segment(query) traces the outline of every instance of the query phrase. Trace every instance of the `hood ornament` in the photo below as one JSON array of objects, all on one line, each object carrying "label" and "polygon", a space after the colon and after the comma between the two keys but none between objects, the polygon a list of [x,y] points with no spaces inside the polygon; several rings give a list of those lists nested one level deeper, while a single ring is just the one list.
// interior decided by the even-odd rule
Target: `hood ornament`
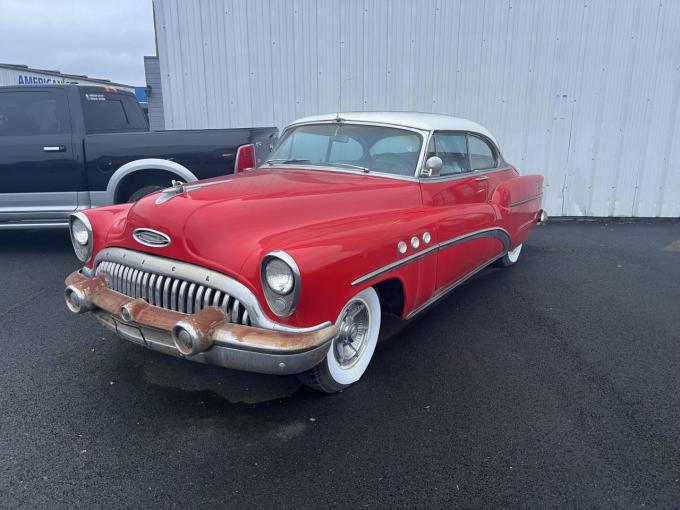
[{"label": "hood ornament", "polygon": [[171,180],[171,187],[163,189],[161,195],[156,199],[155,203],[158,205],[162,204],[169,200],[175,196],[179,195],[187,191],[186,183],[176,180]]},{"label": "hood ornament", "polygon": [[181,194],[206,187],[229,182],[229,179],[228,179],[199,183],[188,184],[184,182],[175,180],[171,181],[171,187],[163,189],[161,193],[155,201],[155,205],[160,205]]},{"label": "hood ornament", "polygon": [[134,239],[139,243],[145,246],[159,248],[165,247],[171,244],[171,240],[170,237],[163,233],[149,228],[138,228],[134,230],[133,235]]},{"label": "hood ornament", "polygon": [[185,191],[184,182],[176,180],[172,180],[171,182],[172,188],[176,194],[180,194],[184,192]]}]

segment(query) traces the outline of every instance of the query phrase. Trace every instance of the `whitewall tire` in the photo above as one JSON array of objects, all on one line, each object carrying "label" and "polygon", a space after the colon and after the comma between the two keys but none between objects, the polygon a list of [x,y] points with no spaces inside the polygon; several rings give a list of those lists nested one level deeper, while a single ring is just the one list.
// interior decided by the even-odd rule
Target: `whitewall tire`
[{"label": "whitewall tire", "polygon": [[514,249],[509,251],[502,257],[497,261],[497,265],[504,267],[508,267],[516,263],[520,256],[522,249],[523,245],[519,243]]},{"label": "whitewall tire", "polygon": [[376,292],[373,288],[367,288],[351,298],[341,311],[336,322],[338,333],[333,340],[326,357],[320,364],[308,371],[298,375],[299,379],[306,385],[317,390],[330,393],[339,391],[358,381],[366,370],[374,353],[380,331],[381,313],[380,301]]}]

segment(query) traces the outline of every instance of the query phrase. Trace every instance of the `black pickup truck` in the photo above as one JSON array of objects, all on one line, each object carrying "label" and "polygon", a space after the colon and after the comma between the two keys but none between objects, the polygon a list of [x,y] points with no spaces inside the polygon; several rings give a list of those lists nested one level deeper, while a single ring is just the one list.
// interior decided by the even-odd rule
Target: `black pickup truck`
[{"label": "black pickup truck", "polygon": [[246,168],[256,166],[266,158],[279,132],[275,127],[254,128],[166,131],[150,131],[141,106],[131,93],[108,87],[69,85],[0,87],[0,229],[9,228],[67,226],[68,215],[75,211],[103,205],[133,201],[153,191],[170,186],[173,179],[186,182],[242,171]]}]

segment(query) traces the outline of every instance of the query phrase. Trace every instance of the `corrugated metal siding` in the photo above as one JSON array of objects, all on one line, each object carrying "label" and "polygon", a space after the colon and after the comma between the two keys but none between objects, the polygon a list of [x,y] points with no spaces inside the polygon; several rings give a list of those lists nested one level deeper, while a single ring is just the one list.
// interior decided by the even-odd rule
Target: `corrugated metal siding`
[{"label": "corrugated metal siding", "polygon": [[148,115],[151,130],[161,130],[165,129],[163,99],[160,71],[160,66],[158,57],[152,56],[145,56],[144,61],[146,81],[147,85],[151,87],[150,93],[148,96]]},{"label": "corrugated metal siding", "polygon": [[482,0],[154,0],[167,127],[171,129],[263,125],[282,126],[303,115],[340,110],[413,110],[439,112],[470,118],[488,127],[499,140],[505,156],[525,173],[541,172],[545,177],[545,207],[551,215],[680,217],[680,22],[680,2],[641,0],[581,0]]}]

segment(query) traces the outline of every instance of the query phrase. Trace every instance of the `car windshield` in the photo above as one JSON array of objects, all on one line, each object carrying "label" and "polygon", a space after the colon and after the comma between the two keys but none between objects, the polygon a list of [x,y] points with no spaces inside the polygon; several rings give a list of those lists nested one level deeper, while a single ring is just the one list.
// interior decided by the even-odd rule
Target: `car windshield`
[{"label": "car windshield", "polygon": [[302,125],[287,129],[268,160],[268,164],[296,164],[333,167],[368,172],[378,172],[404,176],[414,176],[423,140],[420,134],[408,130],[379,126],[339,123]]}]

